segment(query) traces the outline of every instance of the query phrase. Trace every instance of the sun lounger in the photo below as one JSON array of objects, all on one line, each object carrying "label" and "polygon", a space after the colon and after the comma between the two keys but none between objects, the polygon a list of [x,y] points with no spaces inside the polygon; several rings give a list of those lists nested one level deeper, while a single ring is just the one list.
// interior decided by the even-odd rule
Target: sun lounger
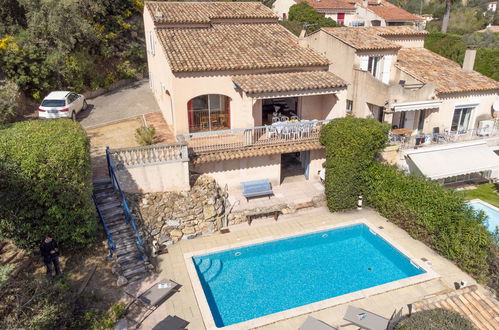
[{"label": "sun lounger", "polygon": [[154,330],[181,330],[185,329],[189,322],[178,317],[169,315],[169,316],[164,319],[151,329]]},{"label": "sun lounger", "polygon": [[337,330],[337,328],[335,328],[321,321],[310,316],[305,320],[305,321],[299,328],[299,330]]},{"label": "sun lounger", "polygon": [[132,297],[134,299],[126,306],[125,311],[128,311],[132,305],[136,303],[140,303],[145,306],[147,310],[142,319],[138,322],[137,326],[141,323],[160,305],[165,301],[167,297],[177,291],[178,291],[179,284],[173,281],[169,280],[162,280],[157,282],[144,292],[137,296],[135,296],[125,290],[125,293]]},{"label": "sun lounger", "polygon": [[348,306],[346,313],[343,319],[363,329],[372,330],[387,330],[390,323],[390,320],[374,313],[367,311],[363,309],[351,306]]}]

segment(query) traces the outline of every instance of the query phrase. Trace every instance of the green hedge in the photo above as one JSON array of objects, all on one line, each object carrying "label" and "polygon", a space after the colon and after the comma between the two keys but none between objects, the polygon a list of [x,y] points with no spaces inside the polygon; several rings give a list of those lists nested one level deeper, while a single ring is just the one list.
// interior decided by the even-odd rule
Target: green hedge
[{"label": "green hedge", "polygon": [[369,168],[367,177],[369,189],[366,195],[366,203],[374,207],[385,217],[408,232],[413,237],[424,242],[442,255],[456,263],[460,268],[481,280],[487,279],[490,273],[487,261],[492,243],[492,237],[483,224],[484,218],[483,214],[476,214],[465,202],[463,194],[450,189],[445,189],[437,183],[412,175],[407,175],[393,166],[377,163]]},{"label": "green hedge", "polygon": [[67,119],[45,121],[37,120],[17,123],[0,127],[0,207],[0,236],[14,241],[17,246],[24,249],[35,248],[45,233],[52,233],[64,248],[80,248],[94,241],[97,227],[95,211],[91,197],[92,192],[91,169],[88,138],[79,124]]},{"label": "green hedge", "polygon": [[473,325],[470,320],[458,313],[447,309],[438,308],[431,310],[427,310],[415,313],[410,317],[398,323],[394,328],[396,330],[439,330],[443,329],[462,330],[473,330],[477,329]]},{"label": "green hedge", "polygon": [[353,208],[356,204],[359,195],[363,195],[365,190],[365,169],[369,167],[374,161],[377,153],[384,147],[387,139],[389,128],[389,124],[383,124],[373,119],[363,119],[351,117],[337,119],[326,125],[321,130],[320,142],[326,147],[326,161],[325,165],[326,169],[325,192],[327,197],[328,207],[331,211],[335,211]]},{"label": "green hedge", "polygon": [[487,230],[483,223],[485,218],[483,213],[475,213],[465,202],[463,193],[444,188],[437,183],[412,175],[407,175],[393,166],[383,165],[374,158],[384,148],[388,134],[388,126],[371,119],[344,118],[335,120],[325,126],[321,131],[320,141],[326,148],[326,168],[325,191],[329,210],[334,211],[354,208],[359,194],[363,196],[366,204],[378,210],[380,214],[406,231],[413,237],[423,242],[453,262],[480,281],[489,280],[490,287],[497,288],[499,276],[499,249],[493,236]]}]

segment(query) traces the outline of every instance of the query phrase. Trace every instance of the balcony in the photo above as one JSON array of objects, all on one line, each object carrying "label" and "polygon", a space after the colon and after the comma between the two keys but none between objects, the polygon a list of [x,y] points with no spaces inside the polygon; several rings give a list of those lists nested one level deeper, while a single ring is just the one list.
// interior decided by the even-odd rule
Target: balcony
[{"label": "balcony", "polygon": [[199,154],[232,151],[241,151],[272,146],[295,146],[300,149],[300,145],[308,143],[319,143],[319,139],[321,127],[331,120],[325,120],[305,121],[303,120],[296,123],[282,123],[264,126],[216,131],[203,132],[184,134],[177,137],[178,141],[187,143],[190,154],[199,155]]},{"label": "balcony", "polygon": [[464,142],[499,137],[499,126],[495,125],[492,127],[472,129],[458,132],[446,130],[442,133],[424,134],[419,134],[408,136],[390,133],[389,136],[389,142],[397,145],[402,149],[418,148],[432,145]]}]

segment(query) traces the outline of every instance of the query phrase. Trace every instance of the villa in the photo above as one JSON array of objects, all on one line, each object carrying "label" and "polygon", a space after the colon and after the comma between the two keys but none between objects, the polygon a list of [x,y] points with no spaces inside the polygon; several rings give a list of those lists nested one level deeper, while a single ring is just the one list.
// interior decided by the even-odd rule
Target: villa
[{"label": "villa", "polygon": [[[329,70],[348,82],[347,107],[349,112],[358,117],[370,117],[392,125],[391,141],[405,148],[417,147],[452,142],[460,142],[480,138],[489,138],[496,134],[493,105],[496,101],[499,83],[473,70],[476,49],[468,49],[462,66],[424,48],[425,31],[421,31],[409,26],[393,27],[323,28],[307,37],[308,46],[326,56],[331,63]],[[439,166],[433,161],[433,170],[437,169],[438,173],[416,170],[412,172],[425,174],[429,177],[445,183],[468,180],[470,177],[487,178],[497,177],[498,161],[492,149],[488,150],[475,143],[474,149],[479,161],[475,165],[465,162],[458,162],[462,166],[454,171],[445,170],[450,164]],[[466,160],[471,148],[456,145],[453,152],[458,159]],[[435,160],[438,154],[445,160],[444,151],[432,153],[423,157]],[[409,155],[409,167],[415,169]],[[417,158],[423,158],[419,150]]]},{"label": "villa", "polygon": [[385,0],[372,1],[364,0],[276,0],[273,7],[274,11],[283,19],[287,18],[290,7],[296,3],[306,2],[320,13],[341,25],[356,27],[361,26],[384,26],[413,25],[418,24],[423,19],[410,13],[403,9],[396,6]]},{"label": "villa", "polygon": [[261,3],[206,3],[146,2],[144,16],[150,85],[165,120],[179,140],[188,144],[191,161],[191,170],[198,173],[209,173],[222,185],[239,186],[241,181],[267,178],[275,185],[281,184],[281,169],[288,163],[296,163],[305,179],[318,180],[318,173],[324,160],[324,152],[318,141],[320,126],[329,120],[346,116],[346,82],[328,70],[329,61],[312,49],[302,47],[295,36],[279,24],[277,16]]}]

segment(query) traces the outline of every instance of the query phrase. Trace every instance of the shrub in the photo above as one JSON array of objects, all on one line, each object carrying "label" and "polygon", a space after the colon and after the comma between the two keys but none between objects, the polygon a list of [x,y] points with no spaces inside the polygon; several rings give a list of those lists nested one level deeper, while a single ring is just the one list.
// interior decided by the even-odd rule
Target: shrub
[{"label": "shrub", "polygon": [[438,330],[442,329],[463,330],[472,330],[476,329],[473,325],[470,320],[458,313],[450,310],[438,308],[431,310],[427,310],[415,313],[408,318],[398,323],[394,328],[396,330]]},{"label": "shrub", "polygon": [[49,281],[42,277],[29,276],[23,283],[22,287],[14,285],[8,285],[2,289],[2,293],[3,307],[0,311],[0,329],[17,329],[21,328],[30,329],[64,329],[68,327],[72,319],[72,314],[74,306],[70,287],[68,279],[63,277],[55,281]]},{"label": "shrub", "polygon": [[36,247],[45,233],[52,233],[63,248],[80,248],[94,241],[97,225],[94,206],[91,198],[92,190],[89,142],[84,131],[79,124],[67,119],[44,121],[38,120],[18,123],[0,127],[0,209],[0,236],[12,240],[18,248],[29,249]]},{"label": "shrub", "polygon": [[363,119],[351,117],[337,119],[326,125],[321,130],[320,143],[326,146],[326,161],[325,166],[326,170],[325,191],[329,210],[334,211],[353,208],[356,204],[359,195],[363,195],[366,189],[365,184],[365,171],[375,160],[376,155],[385,145],[388,137],[389,125],[381,123],[373,119]]},{"label": "shrub", "polygon": [[136,129],[135,137],[136,141],[139,145],[144,146],[151,145],[155,143],[155,135],[156,131],[153,125],[148,127],[141,127]]},{"label": "shrub", "polygon": [[312,32],[318,30],[322,27],[333,27],[337,26],[336,22],[330,18],[326,18],[323,14],[319,13],[311,6],[306,2],[302,2],[297,4],[292,5],[289,10],[289,20],[291,21],[300,22],[303,26],[304,22],[308,24],[307,29],[308,32]]},{"label": "shrub", "polygon": [[393,166],[376,163],[369,168],[367,177],[369,190],[366,194],[366,203],[374,207],[385,217],[406,231],[413,237],[424,242],[447,258],[453,261],[462,269],[480,280],[484,280],[491,274],[487,260],[491,253],[492,237],[483,224],[484,218],[483,213],[475,213],[472,208],[465,203],[464,195],[460,192],[444,188],[437,183],[412,175],[407,175]]},{"label": "shrub", "polygon": [[3,84],[0,80],[0,124],[7,123],[13,120],[17,115],[17,110],[16,112],[17,104],[17,100],[19,93],[19,91],[16,84],[10,81],[5,81]]}]

